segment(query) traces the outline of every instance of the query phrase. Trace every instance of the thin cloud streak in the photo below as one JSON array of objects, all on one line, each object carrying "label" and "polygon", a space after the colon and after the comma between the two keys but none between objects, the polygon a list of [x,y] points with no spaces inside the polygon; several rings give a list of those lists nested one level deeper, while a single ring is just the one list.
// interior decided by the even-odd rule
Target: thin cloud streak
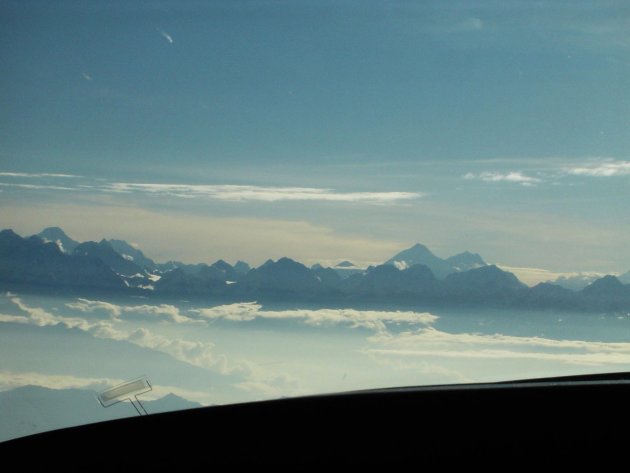
[{"label": "thin cloud streak", "polygon": [[573,167],[568,169],[567,172],[572,175],[595,177],[606,177],[625,176],[630,175],[630,161],[616,161],[608,160],[603,162]]},{"label": "thin cloud streak", "polygon": [[377,356],[412,357],[424,358],[429,357],[478,359],[523,359],[560,362],[570,364],[585,365],[630,364],[630,343],[614,342],[601,342],[577,340],[561,340],[527,336],[522,337],[499,334],[459,333],[448,333],[430,327],[411,332],[405,332],[398,334],[380,333],[367,339],[377,347],[364,350],[366,354]]},{"label": "thin cloud streak", "polygon": [[168,43],[173,44],[174,42],[174,41],[171,35],[170,35],[166,32],[162,30],[158,30],[158,31],[160,34]]},{"label": "thin cloud streak", "polygon": [[[63,186],[47,184],[28,184],[16,182],[0,182],[0,186],[37,190],[76,191],[87,191],[117,194],[140,194],[191,199],[201,198],[226,202],[264,202],[271,203],[283,201],[310,201],[373,204],[392,204],[409,201],[423,197],[425,193],[400,191],[372,192],[345,192],[327,188],[298,187],[288,186],[259,186],[253,185],[211,184],[205,185],[193,184],[110,182],[97,179],[87,179],[71,184],[65,181]],[[67,174],[0,172],[0,177],[13,178],[79,178],[84,176]]]},{"label": "thin cloud streak", "polygon": [[319,188],[291,187],[272,187],[237,185],[199,185],[116,182],[104,185],[102,189],[117,193],[129,193],[136,192],[159,195],[167,195],[184,198],[203,197],[222,201],[239,202],[256,201],[267,202],[290,201],[320,201],[382,204],[415,199],[423,196],[423,194],[414,192],[339,192],[331,189]]},{"label": "thin cloud streak", "polygon": [[467,180],[473,180],[477,179],[486,182],[507,182],[516,183],[525,186],[531,186],[540,182],[541,182],[541,179],[528,176],[519,171],[512,171],[507,173],[493,172],[482,172],[477,174],[470,172],[464,175],[463,178]]},{"label": "thin cloud streak", "polygon": [[42,185],[30,184],[8,183],[0,183],[0,186],[36,190],[46,190],[69,191],[76,191],[81,189],[70,187],[64,186]]},{"label": "thin cloud streak", "polygon": [[79,178],[84,176],[71,174],[53,173],[34,173],[12,172],[0,172],[0,176],[5,177],[11,177],[34,178],[50,177],[55,178]]}]

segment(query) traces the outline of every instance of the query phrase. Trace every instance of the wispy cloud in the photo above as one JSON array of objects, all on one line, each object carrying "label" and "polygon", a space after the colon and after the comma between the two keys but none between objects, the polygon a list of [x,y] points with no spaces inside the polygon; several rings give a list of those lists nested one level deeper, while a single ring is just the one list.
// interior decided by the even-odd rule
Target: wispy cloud
[{"label": "wispy cloud", "polygon": [[603,160],[604,161],[575,166],[567,169],[568,174],[581,176],[600,177],[604,177],[625,176],[630,175],[630,161]]},{"label": "wispy cloud", "polygon": [[71,389],[102,390],[120,384],[124,380],[107,378],[98,378],[80,377],[69,375],[63,375],[45,374],[34,372],[14,372],[6,370],[0,370],[0,391],[10,390],[22,386],[33,385],[40,386],[52,389]]},{"label": "wispy cloud", "polygon": [[328,188],[321,188],[286,186],[269,186],[218,184],[137,183],[131,182],[109,182],[105,180],[84,178],[80,181],[64,181],[63,185],[51,184],[45,181],[37,184],[16,182],[12,178],[73,178],[80,178],[84,176],[68,174],[40,173],[0,172],[0,177],[11,178],[6,182],[0,182],[0,186],[40,190],[77,191],[75,190],[121,194],[142,194],[158,196],[167,196],[188,199],[202,198],[228,202],[253,202],[310,201],[376,204],[390,204],[413,200],[421,197],[425,194],[418,192],[395,191],[375,192],[371,191],[359,192],[346,192]]},{"label": "wispy cloud", "polygon": [[165,30],[159,30],[158,28],[158,31],[163,38],[169,43],[172,44],[174,41],[171,35],[164,31]]},{"label": "wispy cloud", "polygon": [[477,17],[470,17],[463,22],[463,28],[466,29],[470,30],[479,31],[483,29],[484,28],[484,24],[483,20]]},{"label": "wispy cloud", "polygon": [[266,373],[253,373],[247,381],[240,382],[235,386],[247,392],[259,393],[268,398],[275,398],[288,395],[293,396],[305,394],[298,379],[285,373],[270,374]]},{"label": "wispy cloud", "polygon": [[86,313],[92,313],[102,311],[108,313],[111,318],[115,319],[120,317],[124,314],[132,314],[165,320],[179,324],[197,324],[204,323],[204,321],[192,319],[182,314],[179,308],[175,306],[167,304],[151,305],[147,304],[137,305],[120,305],[102,301],[79,298],[76,302],[66,303],[66,307]]},{"label": "wispy cloud", "polygon": [[110,317],[113,319],[120,317],[122,313],[121,306],[107,302],[100,301],[96,301],[80,298],[75,302],[65,304],[68,308],[80,311],[86,313],[92,313],[100,310],[108,312]]},{"label": "wispy cloud", "polygon": [[262,306],[254,302],[223,305],[215,307],[192,310],[207,319],[223,319],[233,321],[250,321],[258,318],[265,319],[299,320],[307,324],[316,326],[325,325],[346,325],[352,327],[361,327],[381,331],[386,329],[385,323],[398,323],[428,325],[436,321],[438,317],[432,314],[424,312],[402,311],[386,311],[343,309],[320,309],[314,310],[302,309],[277,311],[269,310],[262,310]]},{"label": "wispy cloud", "polygon": [[150,194],[167,195],[184,198],[202,197],[224,201],[239,202],[256,201],[267,202],[290,201],[315,201],[348,202],[379,204],[391,203],[419,198],[424,194],[413,192],[340,192],[332,189],[296,187],[272,187],[237,185],[202,185],[117,182],[103,185],[102,189],[117,193],[127,193],[138,192]]},{"label": "wispy cloud", "polygon": [[505,182],[516,183],[525,186],[531,186],[541,182],[541,179],[529,176],[526,175],[519,171],[514,171],[505,173],[497,172],[487,172],[475,173],[469,172],[462,177],[467,180],[480,180],[486,182]]},{"label": "wispy cloud", "polygon": [[36,190],[45,190],[68,191],[73,191],[80,190],[76,187],[61,186],[47,185],[29,184],[13,183],[0,183],[0,186]]},{"label": "wispy cloud", "polygon": [[86,81],[91,81],[93,80],[92,76],[84,72],[82,72],[81,75]]},{"label": "wispy cloud", "polygon": [[9,177],[32,178],[45,178],[43,177],[52,178],[79,178],[83,176],[71,174],[53,173],[34,173],[12,172],[0,172],[0,177]]},{"label": "wispy cloud", "polygon": [[28,324],[32,322],[31,321],[29,317],[17,315],[8,314],[4,314],[0,313],[0,322]]}]

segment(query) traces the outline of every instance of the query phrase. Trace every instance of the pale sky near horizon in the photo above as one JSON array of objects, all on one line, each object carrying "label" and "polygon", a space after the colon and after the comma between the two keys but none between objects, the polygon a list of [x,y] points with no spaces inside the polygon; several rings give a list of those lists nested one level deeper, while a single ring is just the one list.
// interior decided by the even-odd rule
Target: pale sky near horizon
[{"label": "pale sky near horizon", "polygon": [[489,263],[562,271],[624,272],[630,270],[630,88],[630,3],[623,1],[386,1],[167,1],[39,2],[3,1],[0,12],[0,198],[0,226],[28,235],[55,224],[76,239],[122,238],[136,243],[155,260],[179,259],[188,262],[242,259],[254,264],[286,255],[309,264],[347,259],[360,263],[376,263],[419,241],[443,257],[467,250],[480,253]]}]

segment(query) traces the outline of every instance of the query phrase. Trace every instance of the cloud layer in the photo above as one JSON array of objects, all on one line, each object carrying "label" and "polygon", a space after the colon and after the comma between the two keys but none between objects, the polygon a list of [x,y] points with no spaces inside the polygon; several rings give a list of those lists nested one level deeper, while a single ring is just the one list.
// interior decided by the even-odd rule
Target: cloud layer
[{"label": "cloud layer", "polygon": [[499,334],[457,333],[447,333],[428,326],[413,332],[404,332],[399,334],[381,333],[369,338],[376,347],[367,349],[366,353],[376,356],[411,358],[415,357],[422,359],[438,357],[447,358],[493,360],[535,360],[587,366],[630,365],[630,343],[622,343],[551,339],[540,337],[522,337]]},{"label": "cloud layer", "polygon": [[345,325],[351,327],[360,327],[380,331],[387,329],[385,323],[398,323],[428,325],[436,321],[438,317],[426,312],[357,310],[353,309],[320,309],[314,310],[300,309],[276,311],[272,310],[262,310],[262,305],[251,303],[239,303],[193,310],[202,317],[208,319],[222,319],[234,321],[250,321],[256,319],[297,320],[313,326],[336,325]]},{"label": "cloud layer", "polygon": [[[247,302],[228,304],[205,308],[197,308],[184,311],[175,306],[167,304],[151,305],[147,304],[135,305],[120,305],[102,301],[79,298],[76,301],[64,304],[67,308],[86,313],[105,312],[114,322],[125,316],[145,315],[144,320],[160,320],[178,324],[206,324],[210,321],[219,319],[236,322],[246,322],[258,319],[267,319],[297,321],[313,326],[323,326],[342,325],[353,328],[359,327],[379,331],[385,330],[387,324],[431,325],[439,318],[427,312],[362,310],[350,309],[311,309],[263,310],[262,305],[255,302]],[[23,310],[29,310],[50,322],[59,320],[45,311],[27,307],[17,297],[12,300]],[[83,321],[84,319],[63,317],[67,324],[69,320]],[[19,318],[23,316],[6,316]]]},{"label": "cloud layer", "polygon": [[[111,312],[114,316],[114,320],[87,319],[79,317],[69,317],[57,315],[38,307],[32,307],[23,302],[19,297],[12,296],[8,299],[19,308],[25,315],[17,315],[0,314],[0,321],[42,326],[62,325],[68,328],[78,329],[88,333],[97,338],[110,339],[120,341],[126,341],[142,347],[165,353],[180,361],[196,366],[217,371],[224,374],[247,371],[244,367],[230,365],[224,355],[217,355],[213,352],[214,344],[210,342],[204,342],[176,339],[157,334],[145,328],[139,328],[132,330],[126,330],[115,327],[121,323],[115,315],[131,311],[122,306],[117,306],[97,301],[78,301],[73,308],[82,311],[93,311],[97,307]],[[163,309],[159,306],[152,306],[153,312],[159,312]],[[136,310],[144,306],[135,306]]]},{"label": "cloud layer", "polygon": [[[127,305],[87,299],[76,299],[54,309],[43,309],[12,295],[7,295],[5,307],[14,306],[10,314],[0,314],[0,321],[41,326],[61,325],[86,332],[96,338],[126,342],[168,355],[175,359],[217,374],[226,375],[230,387],[251,398],[274,397],[336,390],[437,382],[461,382],[560,373],[626,369],[630,364],[630,343],[546,338],[542,336],[518,336],[493,333],[447,332],[436,328],[437,316],[424,312],[341,309],[312,309],[266,310],[258,303],[249,302],[197,308],[164,304]],[[15,386],[33,379],[31,384],[79,387],[83,384],[104,385],[105,381],[96,377],[84,381],[63,377],[37,380],[38,375],[8,374],[0,372],[0,386]],[[337,328],[334,332],[313,331],[284,329],[273,336],[257,331],[263,324],[256,324],[254,334],[245,323],[253,321],[284,321],[307,326]],[[238,333],[232,341],[216,338],[229,332]],[[340,365],[331,370],[330,359]],[[346,371],[352,380],[346,385]],[[370,331],[354,331],[355,327]],[[279,363],[283,372],[275,370]]]}]

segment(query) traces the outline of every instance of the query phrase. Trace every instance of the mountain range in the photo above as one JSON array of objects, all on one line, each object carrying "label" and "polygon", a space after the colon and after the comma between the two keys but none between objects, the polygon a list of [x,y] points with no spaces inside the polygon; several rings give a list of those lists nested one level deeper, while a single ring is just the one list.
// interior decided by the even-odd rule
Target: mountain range
[{"label": "mountain range", "polygon": [[[113,405],[108,408],[104,408],[99,404],[95,392],[79,389],[53,389],[30,385],[16,388],[6,391],[0,392],[0,410],[2,417],[0,424],[0,442],[14,438],[51,430],[126,417],[138,415],[130,403],[124,402]],[[198,403],[187,400],[173,394],[169,394],[160,399],[151,401],[141,400],[143,406],[149,414],[200,407]]]},{"label": "mountain range", "polygon": [[458,272],[462,272],[488,265],[480,255],[471,253],[467,251],[445,259],[442,259],[433,254],[426,246],[418,243],[408,249],[404,250],[385,262],[385,264],[393,265],[402,271],[415,265],[423,265],[429,267],[436,277],[442,279],[451,274]]},{"label": "mountain range", "polygon": [[140,249],[122,240],[102,240],[98,242],[76,242],[57,227],[46,229],[37,235],[24,238],[9,230],[0,231],[0,289],[23,291],[49,291],[72,294],[101,292],[159,298],[183,297],[236,301],[243,300],[282,301],[342,304],[386,303],[392,305],[432,306],[437,305],[517,307],[542,309],[593,310],[630,310],[630,286],[614,276],[608,275],[597,279],[579,291],[573,291],[552,283],[542,283],[531,288],[519,281],[515,275],[485,262],[480,255],[466,252],[444,259],[437,257],[425,246],[418,244],[397,254],[382,264],[362,269],[347,261],[330,268],[317,264],[309,268],[289,258],[269,260],[254,269],[242,261],[233,266],[222,260],[209,264],[157,263],[144,255]]}]

